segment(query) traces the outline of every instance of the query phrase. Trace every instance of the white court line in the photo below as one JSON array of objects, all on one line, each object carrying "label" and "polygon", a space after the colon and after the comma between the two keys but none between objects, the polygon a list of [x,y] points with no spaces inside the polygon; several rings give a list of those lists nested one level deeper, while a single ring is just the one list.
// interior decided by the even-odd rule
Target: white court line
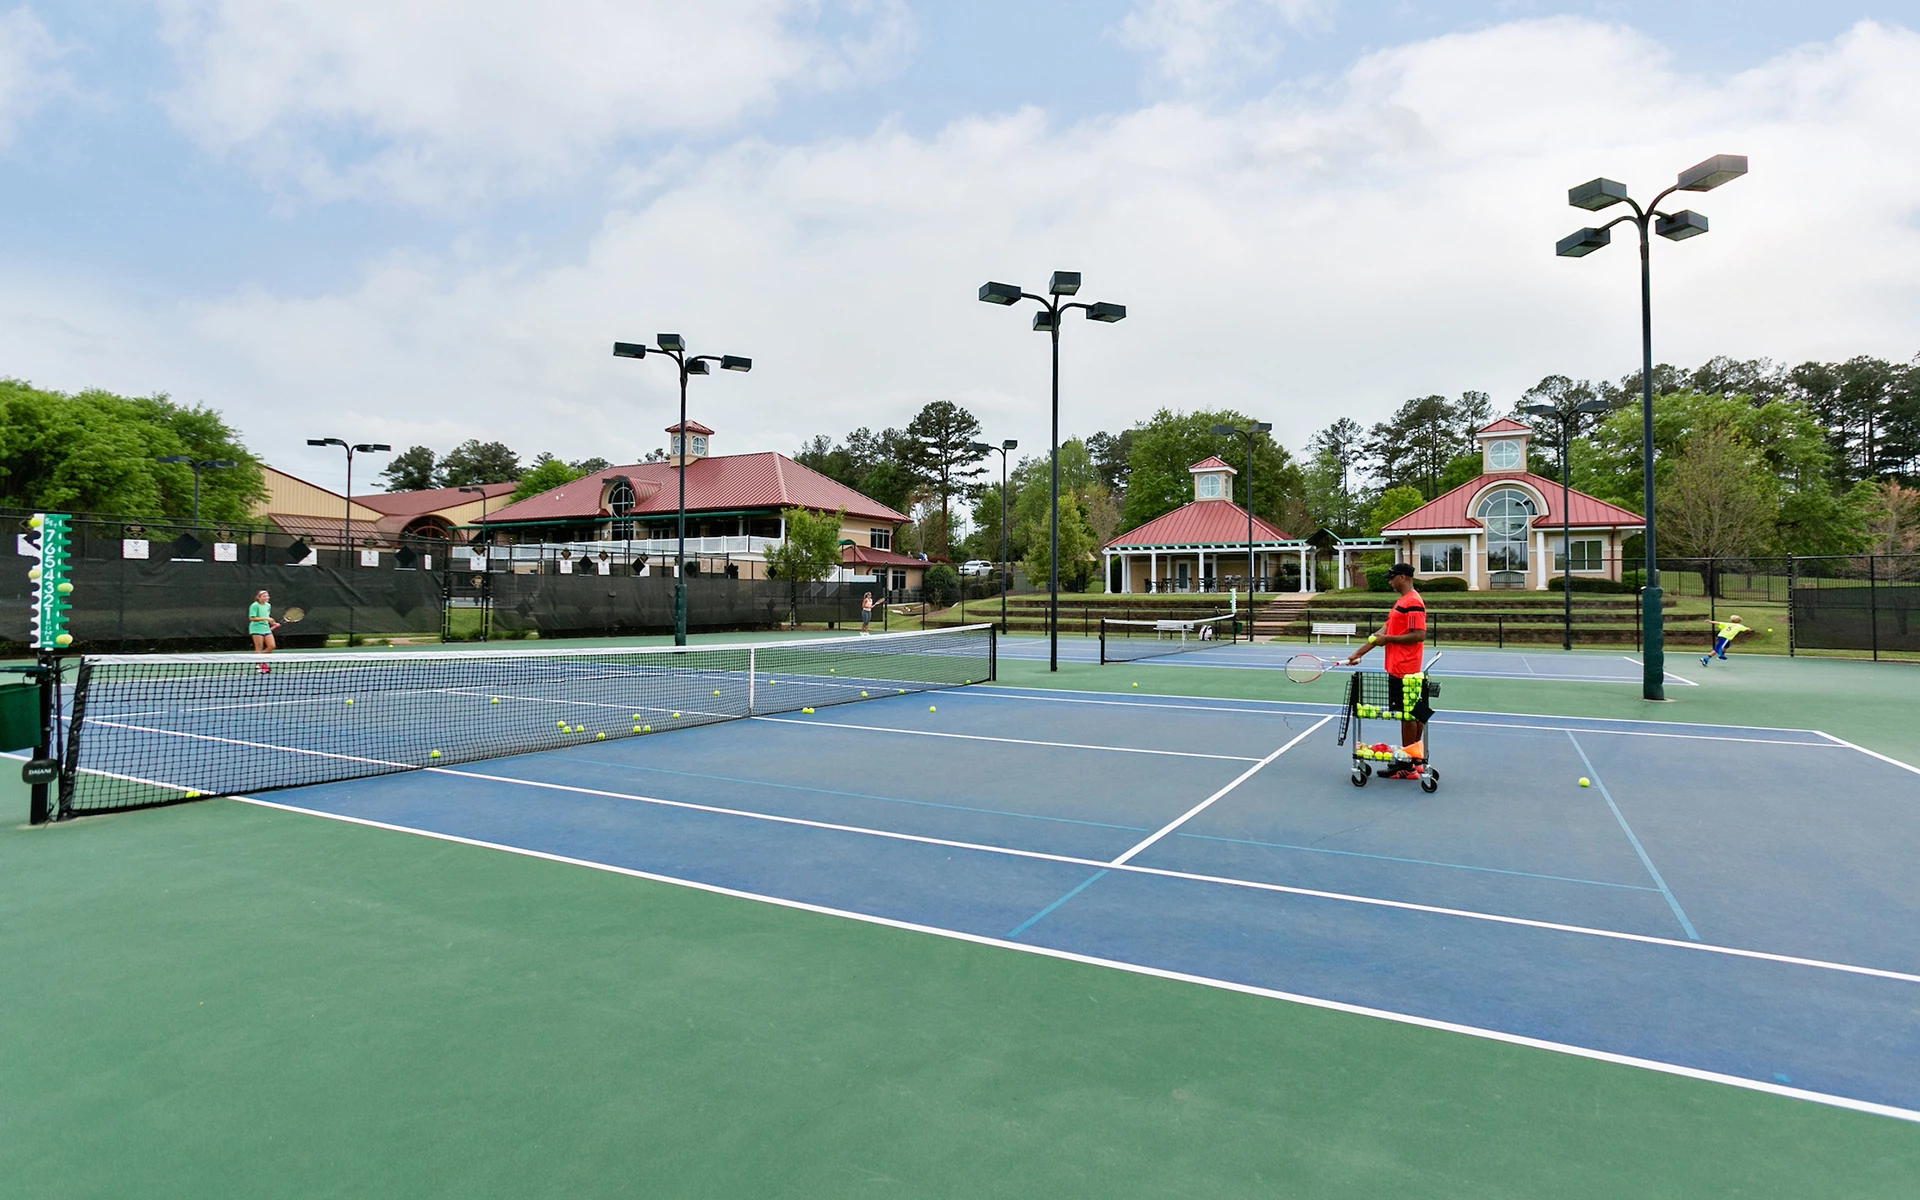
[{"label": "white court line", "polygon": [[1919,1123],[1920,1111],[1581,1046],[1415,1015],[1056,949],[832,907],[599,862],[406,826],[246,797],[234,797],[246,804],[593,870],[763,904],[953,940],[1285,1002],[1602,1062]]},{"label": "white court line", "polygon": [[1293,738],[1199,803],[1113,860],[1109,865],[1117,867],[1127,863],[1136,856],[1199,814],[1334,718],[1330,715],[1322,718],[1312,726]]},{"label": "white court line", "polygon": [[418,764],[399,762],[369,757],[307,749],[241,739],[155,728],[89,718],[85,723],[89,726],[97,724],[151,734],[184,738],[192,740],[270,750],[298,755],[408,769],[415,769]]},{"label": "white court line", "polygon": [[1058,748],[1120,753],[1171,756],[1226,761],[1251,762],[1259,761],[1250,756],[1214,754],[1135,747],[1072,743],[934,731],[904,729],[770,716],[754,716],[752,720],[773,723],[785,723],[815,727],[826,727],[918,736],[923,736]]},{"label": "white court line", "polygon": [[[1666,680],[1678,682],[1687,686],[1700,686],[1697,682],[1679,675],[1663,668],[1663,674]],[[1628,656],[1622,655],[1623,659],[1643,668],[1645,664],[1641,660]]]},{"label": "white court line", "polygon": [[481,773],[449,767],[427,767],[428,773],[611,799],[871,837],[1124,872],[1477,921],[1742,958],[1920,984],[1920,975],[1884,969],[1648,935],[1280,884],[1085,858],[1078,856],[1000,846],[697,803],[589,787]]},{"label": "white court line", "polygon": [[1915,774],[1920,774],[1920,768],[1913,765],[1872,750],[1823,731],[1817,731],[1840,746],[1852,749],[1876,759]]},{"label": "white court line", "polygon": [[[1615,729],[1591,726],[1566,726],[1459,720],[1437,715],[1433,724],[1551,732],[1569,732],[1694,740],[1706,740],[1757,744],[1830,748],[1834,743],[1764,738],[1754,738],[1649,730]],[[974,690],[954,692],[956,696],[1055,703],[1066,703],[1200,711],[1262,716],[1285,715],[1306,715],[1336,705],[1299,701],[1273,701],[1268,703],[1302,706],[1309,710],[1232,708],[1221,705],[1144,703],[1132,700],[1098,700]],[[1761,727],[1723,726],[1701,723],[1699,728],[1772,728]],[[1831,737],[1817,730],[1780,730],[1784,732],[1805,732]],[[1606,721],[1613,718],[1574,718],[1579,720]]]}]

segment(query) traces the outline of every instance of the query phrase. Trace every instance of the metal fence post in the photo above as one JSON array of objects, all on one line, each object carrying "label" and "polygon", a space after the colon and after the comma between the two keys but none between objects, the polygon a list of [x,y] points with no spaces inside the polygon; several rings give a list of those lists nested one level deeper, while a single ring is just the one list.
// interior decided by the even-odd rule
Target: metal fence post
[{"label": "metal fence post", "polygon": [[1789,656],[1795,657],[1795,613],[1794,594],[1796,578],[1797,558],[1789,556],[1787,562],[1786,619],[1788,632]]},{"label": "metal fence post", "polygon": [[1879,655],[1879,645],[1877,615],[1877,595],[1876,556],[1868,554],[1869,603],[1870,631],[1873,660],[1877,662]]}]

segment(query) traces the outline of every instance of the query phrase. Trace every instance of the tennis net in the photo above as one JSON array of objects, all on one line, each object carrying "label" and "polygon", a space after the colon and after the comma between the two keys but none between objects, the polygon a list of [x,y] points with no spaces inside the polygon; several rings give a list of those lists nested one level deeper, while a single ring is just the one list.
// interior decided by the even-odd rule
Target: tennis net
[{"label": "tennis net", "polygon": [[996,671],[993,627],[975,625],[938,630],[749,645],[492,651],[346,652],[274,655],[120,655],[80,657],[64,724],[57,818],[435,767],[661,733],[667,730],[989,681]]},{"label": "tennis net", "polygon": [[1239,619],[1235,613],[1206,618],[1139,620],[1102,618],[1100,629],[1101,663],[1129,662],[1147,658],[1205,649],[1238,639]]}]

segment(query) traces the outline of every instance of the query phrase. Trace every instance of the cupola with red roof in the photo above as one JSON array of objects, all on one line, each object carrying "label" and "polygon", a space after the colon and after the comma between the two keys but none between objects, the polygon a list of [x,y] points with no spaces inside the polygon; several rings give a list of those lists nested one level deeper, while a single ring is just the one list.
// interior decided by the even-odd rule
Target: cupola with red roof
[{"label": "cupola with red roof", "polygon": [[1192,465],[1188,468],[1193,477],[1195,500],[1232,500],[1232,477],[1238,472],[1217,456],[1211,456]]},{"label": "cupola with red roof", "polygon": [[[672,464],[690,463],[711,456],[710,438],[715,431],[696,421],[688,420],[683,425],[678,423],[667,427],[665,431],[670,435],[669,460]],[[683,453],[683,440],[686,444]]]},{"label": "cupola with red roof", "polygon": [[1526,472],[1528,468],[1528,445],[1533,432],[1531,427],[1509,418],[1502,418],[1483,427],[1475,434],[1483,456],[1483,474],[1493,474],[1511,472]]}]

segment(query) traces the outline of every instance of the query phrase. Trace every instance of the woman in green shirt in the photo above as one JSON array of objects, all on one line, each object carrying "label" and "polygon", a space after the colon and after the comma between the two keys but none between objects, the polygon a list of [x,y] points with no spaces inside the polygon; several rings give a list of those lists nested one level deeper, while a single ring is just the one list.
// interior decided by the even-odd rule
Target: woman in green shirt
[{"label": "woman in green shirt", "polygon": [[[263,655],[271,653],[275,648],[274,630],[279,626],[271,617],[270,595],[266,589],[258,591],[249,609],[249,629],[255,653]],[[261,673],[267,673],[270,669],[263,660],[259,666]]]}]

